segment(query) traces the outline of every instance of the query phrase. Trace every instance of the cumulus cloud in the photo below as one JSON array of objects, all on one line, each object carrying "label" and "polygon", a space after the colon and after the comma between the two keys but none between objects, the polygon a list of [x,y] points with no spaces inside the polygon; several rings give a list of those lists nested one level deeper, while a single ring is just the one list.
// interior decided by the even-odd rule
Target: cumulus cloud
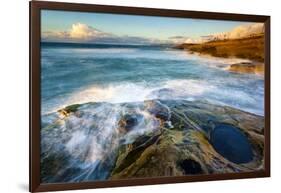
[{"label": "cumulus cloud", "polygon": [[185,36],[171,36],[173,37],[169,37],[170,43],[179,44],[183,43],[196,44],[204,42],[202,41],[203,39],[202,37],[198,38],[193,38]]},{"label": "cumulus cloud", "polygon": [[42,39],[44,40],[57,41],[82,41],[93,40],[97,38],[105,37],[109,37],[112,36],[108,33],[103,32],[85,24],[79,23],[77,23],[72,25],[70,30],[68,31],[46,31],[42,33]]},{"label": "cumulus cloud", "polygon": [[81,23],[76,23],[71,26],[70,30],[66,31],[48,31],[42,32],[42,40],[45,41],[71,42],[79,42],[100,43],[116,43],[137,44],[144,44],[161,43],[161,41],[157,39],[152,39],[140,37],[132,36],[119,36],[101,31],[101,30],[96,29],[91,26]]},{"label": "cumulus cloud", "polygon": [[44,39],[64,39],[69,37],[69,33],[65,31],[59,32],[61,31],[46,31],[42,33],[41,38]]},{"label": "cumulus cloud", "polygon": [[262,23],[255,23],[257,24],[242,25],[235,28],[232,31],[223,33],[213,34],[212,37],[216,39],[235,39],[247,37],[259,34],[264,33],[264,24]]},{"label": "cumulus cloud", "polygon": [[106,33],[105,33],[98,30],[92,27],[85,24],[79,23],[75,24],[73,24],[71,30],[69,32],[69,37],[75,39],[83,39],[85,40],[94,39],[98,37],[105,37],[111,35]]},{"label": "cumulus cloud", "polygon": [[177,44],[184,43],[197,44],[214,40],[234,39],[246,37],[262,33],[264,33],[264,27],[263,23],[259,23],[237,26],[232,30],[228,32],[223,32],[195,38],[183,36],[173,36],[166,40],[161,40],[157,39],[147,38],[132,36],[119,36],[109,33],[104,32],[93,27],[82,23],[74,23],[69,30],[65,31],[46,31],[42,32],[42,41],[47,41],[70,42],[80,42],[101,43],[138,44],[144,44],[167,43],[172,43]]},{"label": "cumulus cloud", "polygon": [[204,39],[207,39],[205,37],[201,37],[199,38],[189,38],[185,39],[184,43],[193,44],[198,44],[208,41]]},{"label": "cumulus cloud", "polygon": [[256,24],[241,25],[236,27],[232,30],[228,32],[224,32],[213,34],[208,35],[195,38],[181,36],[177,36],[169,37],[171,38],[169,39],[175,43],[182,43],[197,44],[215,40],[235,39],[243,38],[253,36],[259,34],[264,33],[264,24],[262,23],[254,23]]}]

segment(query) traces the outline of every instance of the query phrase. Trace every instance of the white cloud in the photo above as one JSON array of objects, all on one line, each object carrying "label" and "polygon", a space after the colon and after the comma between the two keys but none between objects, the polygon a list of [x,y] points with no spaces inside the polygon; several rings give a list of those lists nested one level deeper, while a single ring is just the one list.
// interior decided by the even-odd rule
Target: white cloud
[{"label": "white cloud", "polygon": [[101,31],[90,26],[82,23],[76,23],[71,26],[70,30],[66,31],[48,31],[42,32],[42,41],[49,41],[70,42],[89,42],[94,43],[92,42],[99,43],[113,43],[134,44],[142,44],[161,43],[162,41],[156,39],[152,39],[140,37],[132,36],[119,36]]},{"label": "white cloud", "polygon": [[61,32],[57,31],[46,31],[42,33],[42,38],[44,39],[48,39],[63,38],[61,39],[67,38],[69,37],[69,33],[64,31]]},{"label": "white cloud", "polygon": [[85,40],[94,39],[98,37],[104,37],[109,36],[109,34],[102,32],[92,27],[85,24],[79,23],[75,23],[77,24],[73,24],[71,30],[69,32],[69,37],[75,39],[80,39]]},{"label": "white cloud", "polygon": [[254,35],[263,33],[264,31],[264,24],[262,23],[255,23],[257,24],[242,25],[235,28],[232,31],[224,33],[220,33],[212,35],[214,38],[221,39],[235,39],[247,37]]},{"label": "white cloud", "polygon": [[199,44],[205,42],[206,42],[203,37],[199,37],[201,38],[189,38],[185,39],[184,43],[195,44]]},{"label": "white cloud", "polygon": [[106,33],[103,32],[85,24],[79,23],[77,23],[72,25],[70,30],[68,31],[47,31],[42,33],[42,39],[45,40],[62,40],[60,41],[67,40],[79,40],[83,41],[88,40],[93,40],[97,38],[103,37],[107,37],[111,36],[110,34]]},{"label": "white cloud", "polygon": [[232,30],[228,32],[224,32],[213,34],[211,34],[207,36],[202,36],[198,38],[188,38],[184,39],[183,43],[193,43],[195,44],[202,43],[214,40],[215,40],[236,39],[248,37],[259,34],[264,33],[264,24],[262,23],[254,23],[256,24],[241,25],[236,27]]},{"label": "white cloud", "polygon": [[42,32],[42,40],[45,41],[75,42],[83,42],[108,43],[141,44],[166,43],[172,43],[176,44],[185,43],[189,43],[196,44],[206,42],[213,40],[234,39],[246,37],[257,34],[264,33],[264,23],[259,23],[244,25],[239,26],[228,32],[225,32],[207,35],[208,36],[202,36],[198,38],[194,38],[183,36],[174,36],[165,41],[156,39],[139,37],[131,36],[119,36],[101,31],[90,26],[82,23],[74,23],[68,31],[48,31]]}]

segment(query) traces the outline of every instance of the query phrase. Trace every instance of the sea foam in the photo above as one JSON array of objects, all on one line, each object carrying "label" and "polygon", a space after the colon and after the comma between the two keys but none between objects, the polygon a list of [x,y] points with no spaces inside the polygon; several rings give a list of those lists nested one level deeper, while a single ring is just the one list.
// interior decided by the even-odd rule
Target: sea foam
[{"label": "sea foam", "polygon": [[145,82],[139,83],[121,83],[104,86],[95,85],[84,88],[74,93],[64,100],[64,102],[54,106],[51,112],[72,104],[80,104],[90,102],[105,102],[112,103],[141,102],[147,100],[157,99],[170,100],[208,100],[211,102],[218,104],[231,106],[251,112],[256,114],[263,115],[263,111],[260,109],[259,102],[248,94],[238,89],[234,90],[215,82],[208,82],[204,80],[189,79],[185,80],[178,79],[180,80],[167,80],[154,84]]}]

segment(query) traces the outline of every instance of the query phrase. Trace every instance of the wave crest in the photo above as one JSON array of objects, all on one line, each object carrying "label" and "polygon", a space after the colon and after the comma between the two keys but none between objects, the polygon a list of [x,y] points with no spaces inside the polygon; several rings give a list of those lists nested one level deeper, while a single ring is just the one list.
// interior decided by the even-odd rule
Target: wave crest
[{"label": "wave crest", "polygon": [[212,90],[210,89],[215,89],[215,85],[211,85],[204,81],[190,79],[192,80],[172,80],[166,81],[160,84],[154,85],[148,85],[141,83],[137,84],[131,83],[127,83],[105,86],[104,87],[98,86],[92,86],[78,92],[71,96],[67,102],[69,104],[77,103],[96,102],[122,103],[125,102],[137,102],[146,100],[157,99],[186,99],[197,96],[202,95],[206,92]]}]

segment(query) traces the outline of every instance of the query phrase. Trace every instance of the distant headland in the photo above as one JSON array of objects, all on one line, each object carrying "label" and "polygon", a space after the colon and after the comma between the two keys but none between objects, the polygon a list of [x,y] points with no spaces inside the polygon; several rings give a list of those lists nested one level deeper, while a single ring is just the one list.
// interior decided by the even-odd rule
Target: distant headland
[{"label": "distant headland", "polygon": [[251,60],[248,62],[244,62],[235,64],[231,64],[227,69],[234,72],[247,73],[253,73],[260,74],[264,72],[264,37],[263,26],[256,26],[254,31],[252,30],[250,34],[243,31],[250,29],[244,28],[239,30],[239,34],[237,29],[227,33],[221,34],[205,37],[199,41],[191,41],[176,45],[175,48],[187,50],[192,53],[198,53],[204,55],[208,55],[216,57],[231,58],[238,58]]}]

